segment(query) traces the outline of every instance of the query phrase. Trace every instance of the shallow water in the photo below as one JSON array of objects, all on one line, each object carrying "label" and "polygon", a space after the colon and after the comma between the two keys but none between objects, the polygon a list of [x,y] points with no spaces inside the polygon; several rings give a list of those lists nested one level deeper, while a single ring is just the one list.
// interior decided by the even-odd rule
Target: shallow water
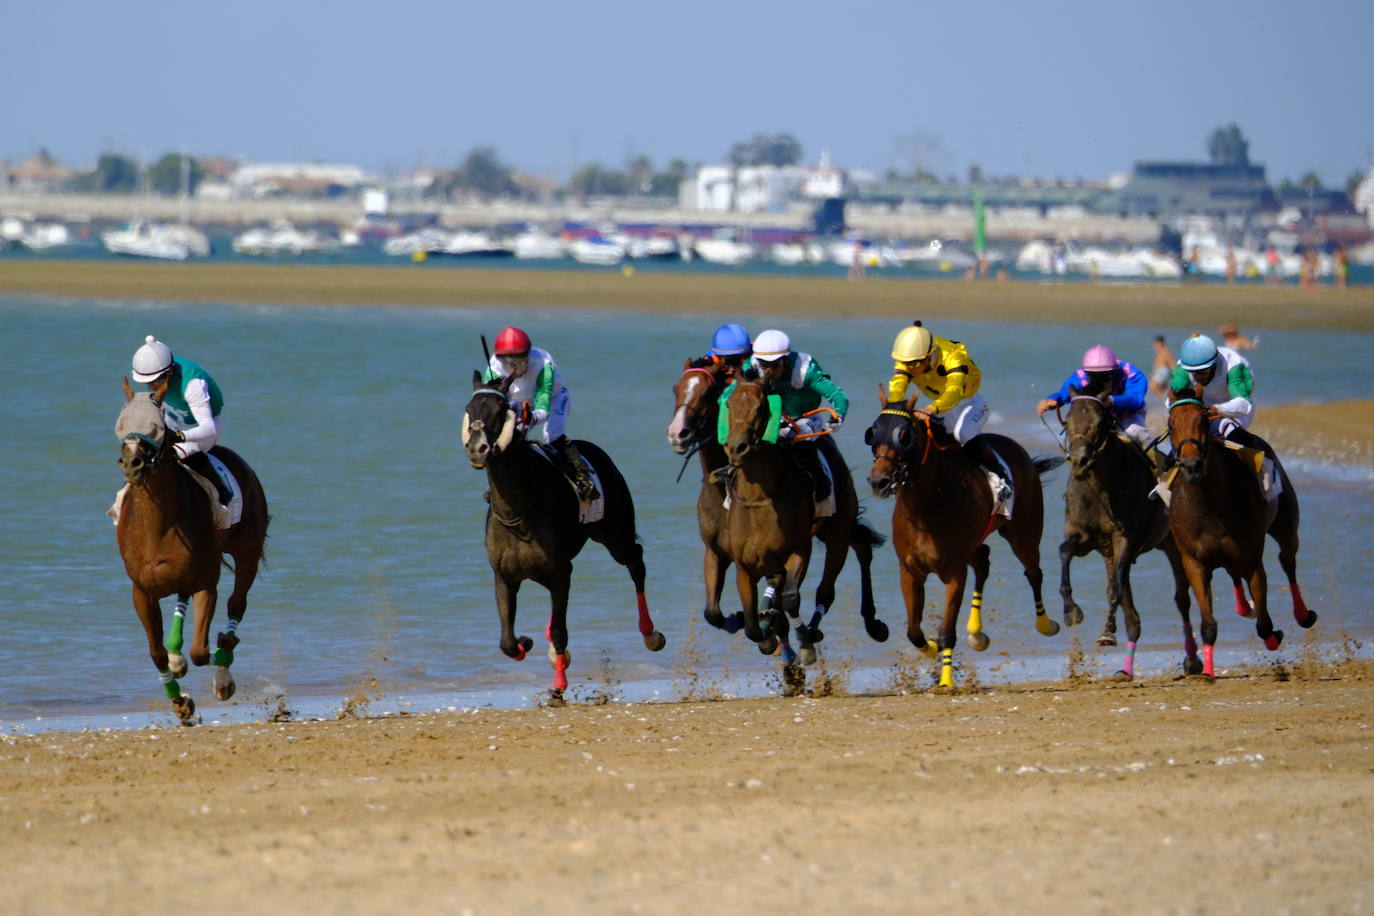
[{"label": "shallow water", "polygon": [[[517,321],[556,356],[574,393],[571,433],[600,443],[616,459],[635,496],[652,612],[670,644],[658,655],[642,649],[629,577],[592,543],[577,561],[570,610],[572,697],[647,700],[692,695],[752,695],[777,690],[777,666],[745,642],[701,625],[701,548],[695,524],[696,463],[674,484],[682,460],[667,447],[665,433],[682,359],[701,352],[715,323],[738,316],[668,317],[589,311],[219,306],[0,298],[0,338],[13,392],[0,409],[5,435],[5,507],[0,522],[0,723],[15,725],[168,722],[105,509],[121,481],[113,429],[130,354],[149,332],[209,368],[226,392],[225,442],[247,457],[264,481],[273,515],[267,567],[252,590],[235,665],[240,692],[228,705],[214,702],[204,670],[184,678],[207,721],[265,717],[282,697],[296,711],[339,709],[345,697],[372,698],[373,710],[530,704],[551,681],[540,638],[547,613],[547,595],[533,583],[524,588],[519,630],[537,638],[530,660],[516,665],[500,653],[491,577],[482,540],[484,475],[466,465],[457,426],[482,354],[478,336]],[[1275,596],[1275,618],[1289,635],[1277,658],[1292,660],[1304,652],[1359,652],[1343,641],[1374,636],[1369,549],[1363,538],[1374,520],[1374,469],[1289,462],[1305,513],[1299,581],[1321,620],[1313,632],[1292,625],[1286,594]],[[995,429],[1021,439],[1033,453],[1053,453],[1055,442],[1031,410],[1036,399],[1055,389],[1085,347],[1101,339],[1148,366],[1150,337],[1160,331],[1176,342],[1186,329],[967,322],[942,322],[935,332],[968,340],[982,368]],[[1028,588],[1008,551],[996,537],[985,614],[993,648],[982,656],[960,648],[961,676],[985,683],[1115,670],[1121,652],[1096,648],[1104,584],[1100,561],[1086,557],[1074,566],[1075,591],[1089,621],[1050,640],[1034,634]],[[857,571],[852,559],[841,577],[823,648],[829,672],[854,690],[927,683],[931,667],[906,643],[894,555],[883,546],[873,569],[878,608],[894,635],[882,646],[866,639],[857,618]],[[1254,353],[1259,404],[1368,396],[1374,335],[1286,332]],[[869,466],[861,432],[872,416],[894,328],[889,320],[798,320],[785,324],[798,348],[813,352],[855,402],[838,443],[861,478]],[[1151,555],[1133,576],[1145,628],[1136,670],[1149,674],[1177,669],[1180,643],[1165,561]],[[1046,534],[1042,543],[1047,609],[1058,619],[1058,551],[1064,471],[1048,483]],[[1218,651],[1220,666],[1267,659],[1249,624],[1232,616],[1227,599]],[[881,532],[889,530],[890,503],[865,498],[869,519]],[[1312,355],[1341,372],[1314,373]],[[1270,580],[1283,580],[1269,548]],[[727,584],[725,608],[738,601]]]}]

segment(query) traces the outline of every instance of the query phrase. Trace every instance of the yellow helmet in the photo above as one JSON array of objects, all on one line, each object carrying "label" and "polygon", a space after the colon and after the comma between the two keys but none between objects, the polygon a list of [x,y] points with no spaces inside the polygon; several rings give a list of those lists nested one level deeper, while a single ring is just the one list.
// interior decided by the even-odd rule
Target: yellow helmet
[{"label": "yellow helmet", "polygon": [[892,357],[895,361],[906,362],[916,362],[928,356],[934,348],[933,335],[918,322],[914,326],[903,328],[896,337],[893,348]]}]

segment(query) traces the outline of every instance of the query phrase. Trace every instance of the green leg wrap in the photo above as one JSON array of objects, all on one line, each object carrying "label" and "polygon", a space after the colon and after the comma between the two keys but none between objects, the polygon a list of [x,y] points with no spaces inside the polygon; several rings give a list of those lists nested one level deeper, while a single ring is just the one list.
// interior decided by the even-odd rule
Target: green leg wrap
[{"label": "green leg wrap", "polygon": [[181,698],[182,693],[178,680],[172,679],[163,684],[164,691],[170,699],[175,700]]},{"label": "green leg wrap", "polygon": [[213,664],[217,666],[228,667],[233,663],[233,650],[222,648],[216,648],[212,655]]},{"label": "green leg wrap", "polygon": [[165,638],[164,645],[169,652],[175,654],[180,654],[183,647],[183,634],[184,616],[183,609],[179,607],[174,612],[170,629]]}]

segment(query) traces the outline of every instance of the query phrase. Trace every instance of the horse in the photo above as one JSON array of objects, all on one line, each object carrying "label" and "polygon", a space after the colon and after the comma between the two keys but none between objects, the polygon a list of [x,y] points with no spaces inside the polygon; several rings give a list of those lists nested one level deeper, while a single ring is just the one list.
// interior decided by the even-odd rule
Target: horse
[{"label": "horse", "polygon": [[[732,563],[726,505],[727,489],[722,475],[715,473],[728,465],[724,448],[718,440],[719,397],[732,376],[732,367],[708,358],[686,359],[681,376],[674,386],[675,407],[667,435],[672,450],[689,458],[694,452],[700,459],[702,482],[697,503],[698,530],[704,545],[705,620],[713,626],[734,634],[743,627],[743,613],[724,615],[719,607],[727,571]],[[871,567],[874,547],[881,546],[886,539],[860,520],[858,502],[849,468],[838,457],[838,449],[829,452],[837,511],[831,516],[820,519],[815,526],[815,535],[826,547],[826,559],[815,597],[817,607],[808,634],[816,642],[824,637],[818,626],[833,601],[835,581],[846,562],[847,552],[852,549],[860,567],[860,613],[870,637],[880,642],[889,637],[886,625],[877,618],[872,594]]]},{"label": "horse", "polygon": [[[938,640],[940,671],[937,690],[953,689],[952,655],[956,642],[956,622],[971,565],[975,580],[967,628],[971,647],[983,652],[991,642],[982,631],[981,605],[983,588],[990,571],[990,549],[984,540],[994,529],[1005,538],[1022,566],[1035,600],[1035,629],[1044,636],[1054,636],[1060,626],[1046,615],[1041,592],[1043,577],[1039,562],[1039,547],[1043,526],[1043,495],[1040,475],[1064,463],[1062,458],[1031,458],[1015,440],[994,433],[976,436],[963,446],[925,411],[915,410],[916,391],[903,401],[888,402],[882,388],[878,390],[882,411],[864,436],[875,457],[868,481],[876,497],[896,496],[893,514],[893,541],[900,567],[900,581],[907,609],[909,641],[927,657],[936,659],[937,647],[928,642],[921,628],[926,579],[933,571],[946,586],[944,609]],[[1009,469],[1015,490],[1014,511],[1010,519],[997,514],[986,474],[972,456],[985,442]]]},{"label": "horse", "polygon": [[[178,467],[173,436],[163,420],[161,404],[169,383],[165,380],[150,392],[134,393],[127,379],[122,381],[126,401],[114,427],[121,442],[120,464],[126,485],[116,521],[117,543],[132,586],[132,600],[147,637],[151,660],[183,726],[194,724],[195,702],[178,681],[188,670],[183,650],[183,623],[188,600],[194,600],[195,618],[189,658],[198,667],[214,661],[213,687],[216,698],[227,701],[237,689],[230,669],[239,640],[237,629],[245,614],[247,597],[264,557],[264,546],[270,519],[264,490],[256,474],[238,454],[223,446],[215,446],[211,453],[227,467],[242,491],[242,518],[229,529],[216,529],[208,493]],[[228,626],[218,634],[213,654],[207,645],[222,564],[234,573],[234,586],[227,602]],[[159,599],[170,594],[178,596],[166,642]]]},{"label": "horse", "polygon": [[571,484],[541,449],[524,440],[520,412],[508,402],[509,377],[484,385],[480,372],[473,372],[474,392],[463,415],[462,439],[471,467],[487,472],[489,505],[485,526],[486,549],[495,577],[495,592],[501,628],[500,648],[507,657],[521,661],[534,643],[527,635],[515,636],[516,594],[524,580],[533,580],[549,590],[552,608],[545,634],[549,643],[548,656],[554,669],[552,698],[559,702],[568,685],[567,669],[571,661],[566,616],[573,561],[589,538],[604,545],[614,560],[629,570],[638,603],[638,627],[646,649],[660,651],[667,639],[654,628],[644,591],[646,571],[636,533],[634,505],[628,487],[612,460],[595,444],[578,439],[575,444],[597,473],[604,511],[600,520],[582,524],[577,496]]},{"label": "horse", "polygon": [[1129,569],[1140,555],[1157,548],[1167,556],[1174,579],[1174,600],[1182,621],[1185,644],[1184,673],[1195,674],[1202,670],[1189,616],[1188,583],[1170,529],[1167,505],[1150,495],[1156,483],[1154,468],[1143,451],[1118,436],[1119,428],[1111,410],[1100,398],[1073,390],[1064,426],[1066,437],[1066,454],[1071,470],[1065,493],[1064,539],[1059,548],[1065,624],[1073,626],[1083,622],[1083,612],[1073,598],[1070,576],[1071,561],[1092,551],[1100,553],[1106,566],[1108,608],[1098,646],[1116,646],[1116,608],[1124,609],[1127,634],[1127,651],[1116,678],[1130,681],[1134,675],[1134,654],[1140,634],[1140,620],[1133,598]]},{"label": "horse", "polygon": [[[1310,628],[1318,616],[1305,606],[1296,578],[1296,555],[1298,548],[1298,501],[1290,481],[1271,449],[1259,439],[1272,462],[1284,492],[1275,500],[1267,500],[1255,473],[1233,448],[1213,447],[1209,410],[1201,399],[1202,385],[1173,389],[1169,406],[1168,432],[1178,469],[1169,476],[1171,531],[1181,554],[1183,567],[1202,614],[1203,676],[1214,679],[1214,645],[1217,634],[1210,579],[1214,570],[1224,568],[1232,580],[1238,614],[1256,619],[1256,633],[1271,652],[1279,649],[1284,633],[1274,627],[1267,609],[1267,577],[1262,559],[1266,532],[1280,545],[1280,562],[1290,585],[1294,618],[1301,627]],[[1244,584],[1249,586],[1250,601],[1246,601]]]}]

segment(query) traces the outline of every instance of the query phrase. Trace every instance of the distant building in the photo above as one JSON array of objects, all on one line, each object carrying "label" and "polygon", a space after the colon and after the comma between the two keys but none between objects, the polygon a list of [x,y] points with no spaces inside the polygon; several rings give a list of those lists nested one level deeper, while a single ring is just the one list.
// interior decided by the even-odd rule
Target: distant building
[{"label": "distant building", "polygon": [[1355,211],[1364,214],[1370,228],[1374,229],[1374,167],[1371,167],[1367,175],[1356,187],[1352,197],[1352,201]]},{"label": "distant building", "polygon": [[30,192],[47,192],[61,190],[78,176],[77,171],[63,166],[45,150],[40,150],[16,166],[3,169],[3,184],[11,190]]},{"label": "distant building", "polygon": [[1274,209],[1277,202],[1262,165],[1247,165],[1157,161],[1138,161],[1124,183],[1092,201],[1088,209],[1101,213],[1159,218],[1190,214],[1221,216]]},{"label": "distant building", "polygon": [[234,172],[230,179],[235,196],[253,198],[282,196],[305,197],[334,197],[349,193],[370,182],[371,178],[361,167],[347,164],[305,163],[242,163]]},{"label": "distant building", "polygon": [[689,209],[747,212],[777,212],[798,199],[821,200],[852,196],[873,180],[867,173],[846,171],[831,165],[828,154],[823,154],[819,166],[742,166],[716,165],[700,167],[695,180],[684,182],[679,204]]}]

